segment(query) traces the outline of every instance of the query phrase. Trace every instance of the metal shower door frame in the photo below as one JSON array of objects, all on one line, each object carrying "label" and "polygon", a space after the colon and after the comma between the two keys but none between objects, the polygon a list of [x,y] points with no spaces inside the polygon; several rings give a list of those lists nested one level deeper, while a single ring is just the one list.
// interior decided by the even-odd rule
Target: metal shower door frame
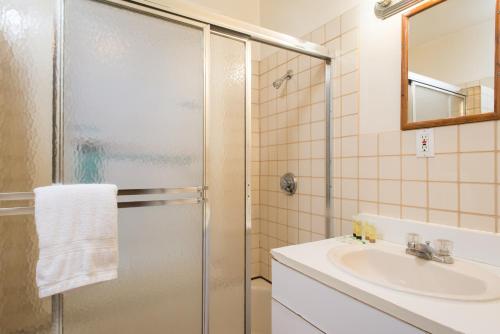
[{"label": "metal shower door frame", "polygon": [[[208,309],[204,306],[208,304],[208,292],[206,283],[208,276],[208,256],[206,252],[208,241],[209,221],[208,216],[209,208],[206,199],[208,177],[206,171],[207,149],[207,120],[209,116],[210,52],[210,25],[173,14],[148,6],[125,0],[86,0],[101,3],[165,20],[170,22],[187,26],[201,30],[203,34],[203,66],[204,96],[203,119],[203,171],[202,204],[203,216],[201,221],[203,232],[202,260],[203,264],[202,281],[202,302],[201,306],[203,333],[209,333],[205,325],[208,318]],[[52,156],[52,183],[63,183],[64,177],[64,57],[64,31],[65,17],[64,13],[65,3],[72,0],[56,0],[56,8],[54,28],[53,69],[53,119]],[[52,334],[64,334],[64,301],[63,294],[52,295]]]}]

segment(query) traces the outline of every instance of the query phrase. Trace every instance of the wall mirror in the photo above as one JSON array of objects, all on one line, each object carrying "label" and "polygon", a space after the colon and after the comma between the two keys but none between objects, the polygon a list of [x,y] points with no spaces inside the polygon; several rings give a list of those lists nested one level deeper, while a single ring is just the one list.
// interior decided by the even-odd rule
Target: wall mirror
[{"label": "wall mirror", "polygon": [[402,38],[401,127],[404,130],[490,120],[500,119],[499,100],[500,84],[499,80],[500,70],[499,57],[498,10],[500,0],[430,0],[423,3],[403,15]]}]

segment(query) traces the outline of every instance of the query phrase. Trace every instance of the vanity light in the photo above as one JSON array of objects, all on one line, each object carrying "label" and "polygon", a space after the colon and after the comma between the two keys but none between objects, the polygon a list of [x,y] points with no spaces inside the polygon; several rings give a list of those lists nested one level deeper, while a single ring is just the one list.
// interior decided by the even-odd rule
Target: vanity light
[{"label": "vanity light", "polygon": [[414,5],[424,0],[421,0],[377,0],[375,4],[374,12],[377,17],[381,19],[385,19]]}]

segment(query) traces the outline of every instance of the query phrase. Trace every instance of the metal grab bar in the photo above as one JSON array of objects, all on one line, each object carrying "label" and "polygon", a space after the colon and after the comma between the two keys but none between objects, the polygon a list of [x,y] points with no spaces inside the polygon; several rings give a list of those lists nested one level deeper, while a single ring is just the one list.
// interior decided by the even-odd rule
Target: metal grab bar
[{"label": "metal grab bar", "polygon": [[[120,196],[150,195],[151,194],[167,194],[190,193],[194,193],[198,192],[201,193],[204,187],[185,187],[163,188],[139,189],[119,189],[117,195]],[[11,192],[9,193],[0,193],[0,201],[6,201],[29,200],[34,200],[34,192]]]},{"label": "metal grab bar", "polygon": [[[142,195],[165,194],[198,193],[198,197],[193,198],[171,199],[167,199],[161,200],[157,199],[147,200],[135,200],[131,199],[126,201],[121,201],[118,198],[118,208],[127,208],[171,205],[177,205],[198,204],[202,202],[201,194],[204,188],[202,187],[180,187],[178,188],[163,188],[141,189],[122,189],[118,190],[118,196],[135,196]],[[30,215],[34,214],[34,207],[30,206],[24,207],[12,207],[0,208],[0,216]],[[34,193],[30,192],[14,192],[12,193],[0,193],[0,201],[9,201],[34,200]]]}]

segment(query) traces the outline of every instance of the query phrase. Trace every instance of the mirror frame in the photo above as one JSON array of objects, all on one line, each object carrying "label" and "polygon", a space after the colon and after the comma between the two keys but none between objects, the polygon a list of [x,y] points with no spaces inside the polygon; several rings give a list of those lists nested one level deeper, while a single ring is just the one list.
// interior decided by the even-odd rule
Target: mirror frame
[{"label": "mirror frame", "polygon": [[408,130],[443,126],[494,120],[500,119],[500,26],[500,0],[496,0],[495,27],[495,51],[494,96],[494,112],[474,115],[467,115],[453,118],[429,120],[409,123],[408,120],[408,41],[409,19],[413,16],[448,0],[429,0],[419,5],[402,15],[402,50],[401,73],[401,130]]}]

